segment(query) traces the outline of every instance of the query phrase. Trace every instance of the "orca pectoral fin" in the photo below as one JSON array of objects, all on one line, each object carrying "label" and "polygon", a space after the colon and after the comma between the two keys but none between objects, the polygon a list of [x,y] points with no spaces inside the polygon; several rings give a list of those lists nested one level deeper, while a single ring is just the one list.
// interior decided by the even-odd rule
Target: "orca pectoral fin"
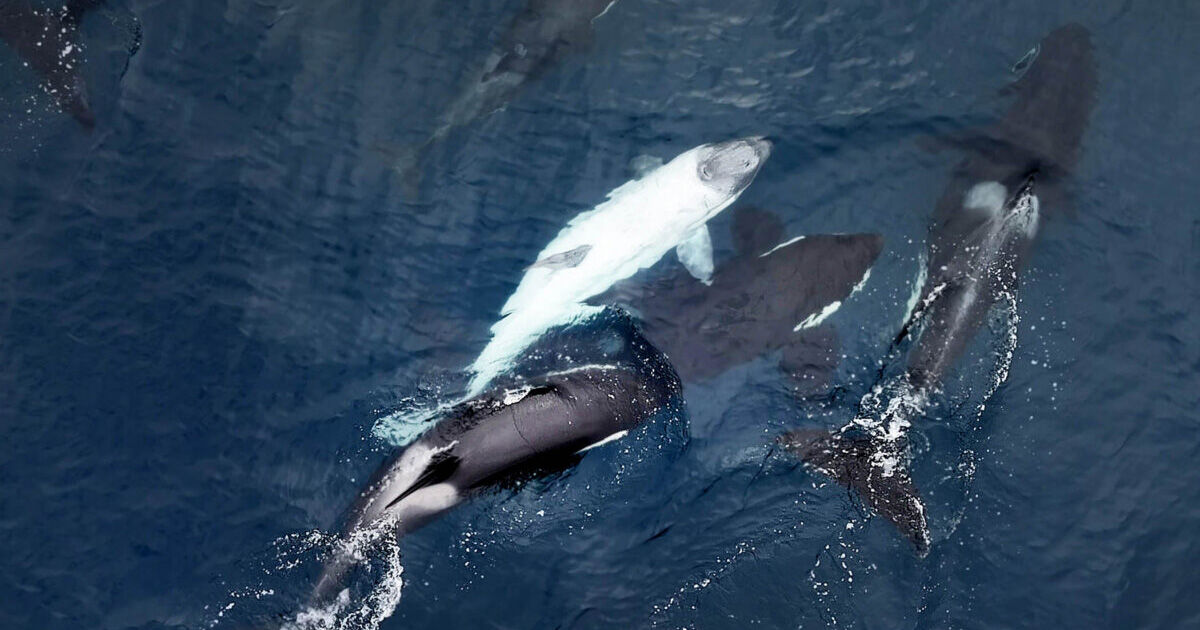
[{"label": "orca pectoral fin", "polygon": [[887,443],[865,436],[809,429],[785,433],[777,439],[787,450],[797,455],[809,466],[853,491],[877,513],[893,524],[922,557],[928,553],[931,541],[923,503],[911,479],[904,461],[905,449],[903,444]]},{"label": "orca pectoral fin", "polygon": [[677,257],[691,275],[707,285],[711,285],[714,268],[712,241],[706,225],[701,225],[685,238],[676,248]]}]

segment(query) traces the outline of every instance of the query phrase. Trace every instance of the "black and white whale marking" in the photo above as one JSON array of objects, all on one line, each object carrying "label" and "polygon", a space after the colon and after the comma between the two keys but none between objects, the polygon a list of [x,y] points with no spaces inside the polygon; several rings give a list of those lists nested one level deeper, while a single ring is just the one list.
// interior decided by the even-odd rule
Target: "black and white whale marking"
[{"label": "black and white whale marking", "polygon": [[[398,452],[377,470],[350,510],[345,529],[346,538],[376,527],[392,528],[399,536],[413,531],[489,486],[529,471],[561,469],[573,464],[581,452],[610,441],[619,439],[657,413],[673,405],[680,393],[679,379],[664,362],[651,366],[588,366],[540,377],[516,388],[496,390],[455,407],[419,439]],[[324,601],[336,594],[355,559],[337,555],[325,569],[314,592],[313,601]]]},{"label": "black and white whale marking", "polygon": [[[931,541],[924,507],[906,467],[909,422],[924,412],[929,395],[968,348],[995,303],[1015,297],[1019,276],[1037,231],[1046,198],[1062,203],[1060,186],[1078,161],[1079,149],[1095,100],[1096,76],[1089,31],[1074,24],[1057,28],[1042,41],[1027,72],[1009,88],[1015,99],[1004,118],[976,139],[953,142],[967,152],[937,204],[929,232],[924,281],[914,306],[897,339],[897,345],[910,342],[904,371],[896,381],[882,384],[865,398],[857,418],[838,431],[804,430],[782,435],[781,442],[816,469],[855,491],[875,510],[898,527],[922,555],[927,552]],[[881,411],[873,418],[862,406]]]},{"label": "black and white whale marking", "polygon": [[592,301],[596,303],[619,303],[640,316],[645,337],[666,354],[684,383],[702,382],[773,351],[782,350],[781,365],[805,391],[820,387],[837,361],[837,336],[820,325],[855,291],[864,285],[884,243],[880,235],[870,234],[815,235],[786,239],[782,223],[774,215],[753,208],[738,208],[732,228],[737,255],[718,266],[708,287],[681,271],[651,282],[629,281]]},{"label": "black and white whale marking", "polygon": [[95,119],[89,103],[86,82],[82,73],[84,58],[79,36],[79,21],[85,11],[100,4],[102,0],[73,0],[48,7],[37,8],[28,0],[4,0],[0,5],[0,38],[13,48],[24,63],[40,77],[44,90],[58,101],[62,110],[75,118],[80,124],[89,129],[95,125]]}]

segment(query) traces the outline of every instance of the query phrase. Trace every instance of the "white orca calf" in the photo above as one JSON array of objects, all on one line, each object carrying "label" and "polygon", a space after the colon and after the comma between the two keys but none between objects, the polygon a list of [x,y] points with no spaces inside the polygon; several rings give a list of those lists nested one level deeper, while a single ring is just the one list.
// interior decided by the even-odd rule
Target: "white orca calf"
[{"label": "white orca calf", "polygon": [[713,270],[712,247],[706,222],[735,201],[751,182],[770,153],[770,142],[756,137],[704,145],[694,148],[611,191],[605,202],[577,216],[541,251],[501,310],[503,318],[492,326],[492,339],[472,365],[469,395],[478,394],[544,331],[595,311],[582,303],[609,289],[614,283],[652,265],[674,248],[681,262],[699,280],[710,283]]}]

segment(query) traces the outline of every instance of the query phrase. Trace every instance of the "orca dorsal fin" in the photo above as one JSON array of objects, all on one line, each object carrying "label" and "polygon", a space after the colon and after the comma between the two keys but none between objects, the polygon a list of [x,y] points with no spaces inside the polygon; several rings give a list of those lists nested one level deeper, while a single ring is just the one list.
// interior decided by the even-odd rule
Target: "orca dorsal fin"
[{"label": "orca dorsal fin", "polygon": [[904,462],[903,444],[881,442],[868,436],[808,429],[789,432],[779,437],[779,441],[786,449],[801,457],[808,465],[853,491],[877,513],[893,524],[907,540],[913,544],[917,554],[924,557],[928,553],[931,541],[923,503],[915,488]]},{"label": "orca dorsal fin", "polygon": [[782,221],[775,214],[753,207],[740,207],[735,212],[731,230],[736,251],[741,255],[756,255],[764,253],[783,240],[784,228]]}]

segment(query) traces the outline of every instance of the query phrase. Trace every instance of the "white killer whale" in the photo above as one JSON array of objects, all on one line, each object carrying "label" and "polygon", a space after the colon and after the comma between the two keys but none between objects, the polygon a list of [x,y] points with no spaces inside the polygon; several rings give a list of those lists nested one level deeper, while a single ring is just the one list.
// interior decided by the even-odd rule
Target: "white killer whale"
[{"label": "white killer whale", "polygon": [[712,244],[705,222],[732,204],[751,183],[770,152],[770,143],[763,138],[754,137],[698,146],[611,191],[605,202],[573,218],[538,255],[500,311],[503,317],[491,327],[492,338],[470,367],[472,376],[467,395],[478,394],[538,337],[547,330],[596,311],[583,302],[609,289],[614,283],[652,265],[674,248],[681,262],[700,281],[709,283],[713,272]]}]

